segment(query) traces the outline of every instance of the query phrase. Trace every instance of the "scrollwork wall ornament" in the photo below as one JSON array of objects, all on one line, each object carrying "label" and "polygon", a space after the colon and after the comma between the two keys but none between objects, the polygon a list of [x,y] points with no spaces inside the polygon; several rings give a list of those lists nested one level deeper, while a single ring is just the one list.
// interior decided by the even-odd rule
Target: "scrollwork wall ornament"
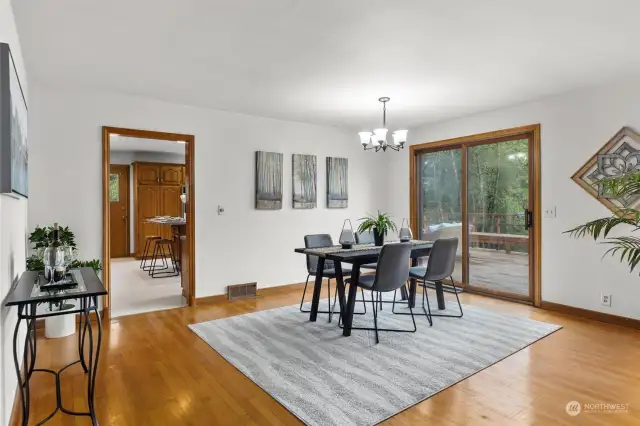
[{"label": "scrollwork wall ornament", "polygon": [[604,179],[621,177],[628,174],[640,172],[640,135],[628,127],[624,127],[612,138],[572,176],[573,180],[590,194],[613,212],[621,208],[637,207],[640,202],[640,195],[614,199],[603,196],[599,183]]}]

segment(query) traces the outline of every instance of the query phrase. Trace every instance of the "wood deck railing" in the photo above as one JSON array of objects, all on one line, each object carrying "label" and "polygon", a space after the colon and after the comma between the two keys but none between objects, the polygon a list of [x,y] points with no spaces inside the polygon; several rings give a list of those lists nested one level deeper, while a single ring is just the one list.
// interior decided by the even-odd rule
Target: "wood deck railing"
[{"label": "wood deck railing", "polygon": [[[472,247],[492,248],[509,252],[514,248],[519,251],[525,249],[528,245],[528,232],[525,227],[525,218],[524,213],[469,213],[470,231],[470,243]],[[461,213],[443,213],[435,215],[437,219],[431,214],[431,223],[429,223],[426,214],[423,218],[422,225],[422,230],[423,234],[427,233],[427,226],[445,222],[461,222]]]}]

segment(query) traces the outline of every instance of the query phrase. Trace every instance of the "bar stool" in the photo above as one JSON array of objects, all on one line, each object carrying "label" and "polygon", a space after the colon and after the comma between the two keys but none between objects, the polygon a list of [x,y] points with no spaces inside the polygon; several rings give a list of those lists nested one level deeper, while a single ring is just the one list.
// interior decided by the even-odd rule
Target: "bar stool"
[{"label": "bar stool", "polygon": [[[146,240],[140,264],[140,269],[148,272],[151,270],[151,266],[147,264],[147,260],[150,255],[149,251],[153,242],[162,239],[158,236],[150,235],[151,236],[146,236]],[[165,259],[163,257],[163,267],[159,269],[167,269],[168,265]]]},{"label": "bar stool", "polygon": [[[173,241],[169,239],[160,239],[156,240],[154,252],[150,270],[149,271],[149,275],[153,278],[169,277],[178,276],[180,273],[177,267],[175,257],[173,251]],[[172,267],[172,271],[156,272],[156,267],[159,256],[162,256],[163,261],[166,262],[167,253],[169,255]],[[168,264],[166,268],[159,268],[159,270],[165,269],[169,269]]]}]

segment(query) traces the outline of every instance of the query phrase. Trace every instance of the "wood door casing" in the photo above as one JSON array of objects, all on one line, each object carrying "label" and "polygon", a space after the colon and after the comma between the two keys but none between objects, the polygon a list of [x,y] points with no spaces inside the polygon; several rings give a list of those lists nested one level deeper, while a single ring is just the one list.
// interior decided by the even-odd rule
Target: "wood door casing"
[{"label": "wood door casing", "polygon": [[[137,255],[141,256],[144,250],[147,236],[161,236],[159,233],[159,225],[154,223],[149,223],[145,220],[158,216],[160,201],[160,185],[138,185],[136,205],[137,215]],[[151,254],[154,246],[149,247]]]},{"label": "wood door casing", "polygon": [[129,248],[130,241],[129,234],[129,165],[118,165],[112,164],[110,167],[110,179],[113,179],[113,188],[110,187],[110,200],[109,204],[110,212],[110,258],[127,257],[130,255]]},{"label": "wood door casing", "polygon": [[160,183],[160,167],[156,164],[146,164],[142,163],[137,165],[137,183],[143,185],[155,185]]},{"label": "wood door casing", "polygon": [[[176,217],[182,215],[182,203],[180,198],[181,192],[181,185],[169,186],[163,185],[159,187],[160,189],[159,216],[172,216]],[[160,234],[161,238],[172,239],[173,237],[171,227],[166,225],[161,225]]]},{"label": "wood door casing", "polygon": [[160,165],[160,183],[164,185],[183,185],[183,172],[184,166],[180,165]]}]

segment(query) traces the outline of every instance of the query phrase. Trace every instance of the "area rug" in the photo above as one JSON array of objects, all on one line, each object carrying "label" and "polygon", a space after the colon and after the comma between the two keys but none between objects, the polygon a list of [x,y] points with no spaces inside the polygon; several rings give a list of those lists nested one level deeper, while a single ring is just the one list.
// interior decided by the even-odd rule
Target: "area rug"
[{"label": "area rug", "polygon": [[[319,314],[317,323],[308,322],[308,315],[300,312],[297,306],[290,306],[190,325],[191,329],[223,357],[284,406],[307,425],[374,425],[501,360],[559,329],[558,325],[540,322],[523,317],[503,314],[474,306],[463,305],[464,318],[434,318],[434,325],[430,328],[425,317],[416,316],[418,331],[414,333],[380,333],[380,343],[376,346],[374,332],[353,330],[351,337],[343,337],[337,325],[337,314],[329,324],[326,315]],[[377,320],[380,328],[411,328],[410,316],[392,315],[390,304],[385,304]],[[373,327],[371,303],[367,303],[367,315],[354,316],[354,326]],[[457,306],[449,300],[447,310],[453,313]],[[359,301],[355,308],[361,312],[364,306]],[[325,299],[320,306],[324,308],[328,304]]]}]

